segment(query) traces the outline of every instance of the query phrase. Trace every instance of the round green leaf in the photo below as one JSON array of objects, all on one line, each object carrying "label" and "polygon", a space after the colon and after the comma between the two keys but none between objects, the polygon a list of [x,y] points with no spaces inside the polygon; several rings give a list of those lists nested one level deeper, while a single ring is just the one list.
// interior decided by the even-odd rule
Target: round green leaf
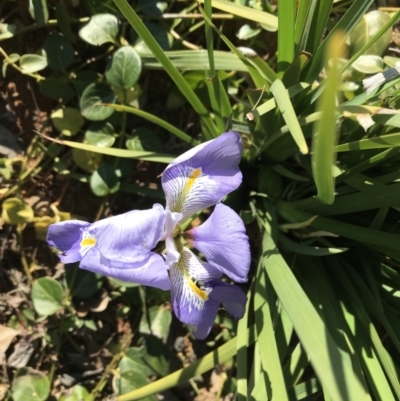
[{"label": "round green leaf", "polygon": [[384,56],[383,59],[384,63],[391,68],[394,68],[399,66],[400,64],[400,58],[396,57],[388,56]]},{"label": "round green leaf", "polygon": [[82,95],[80,102],[80,107],[82,115],[88,119],[95,121],[99,121],[107,119],[115,111],[112,108],[100,105],[103,103],[115,103],[116,97],[114,93],[110,87],[106,84],[102,83],[92,83],[85,89]]},{"label": "round green leaf", "polygon": [[161,339],[168,333],[172,319],[171,311],[167,309],[163,306],[152,306],[149,310],[147,315],[143,314],[140,324],[139,331],[144,334],[151,334]]},{"label": "round green leaf", "polygon": [[383,60],[380,56],[372,55],[361,55],[353,64],[353,68],[358,71],[365,74],[374,74],[382,71],[384,65]]},{"label": "round green leaf", "polygon": [[34,215],[33,209],[26,203],[22,199],[14,197],[15,198],[9,198],[4,201],[2,205],[2,218],[6,224],[13,224],[13,225],[29,223],[33,221]]},{"label": "round green leaf", "polygon": [[95,45],[101,45],[108,42],[115,43],[118,32],[118,21],[117,17],[111,14],[104,13],[106,14],[101,14],[93,15],[89,22],[85,26],[81,28],[79,32],[79,36],[85,41],[90,44]]},{"label": "round green leaf", "polygon": [[261,32],[261,29],[257,28],[258,29],[254,29],[248,24],[246,24],[241,27],[236,35],[238,39],[243,40],[249,39],[257,35]]},{"label": "round green leaf", "polygon": [[[389,20],[390,18],[386,13],[378,10],[374,10],[364,15],[363,17],[351,32],[349,38],[350,38],[351,50],[352,55],[356,53],[364,47],[379,31]],[[392,29],[388,29],[364,54],[376,55],[381,56],[387,48],[391,40]]]},{"label": "round green leaf", "polygon": [[24,54],[26,55],[22,55],[19,61],[20,67],[23,73],[34,73],[43,69],[47,67],[47,58],[41,55],[31,54]]},{"label": "round green leaf", "polygon": [[[130,370],[123,373],[118,376],[115,376],[114,385],[115,390],[121,395],[127,393],[136,389],[144,386],[148,384],[149,382],[145,375],[143,374],[141,370]],[[155,395],[143,398],[142,401],[156,401],[157,397]]]},{"label": "round green leaf", "polygon": [[59,399],[59,401],[92,401],[92,398],[93,399],[88,391],[85,387],[78,385],[77,385],[72,388],[68,390],[66,395],[62,395]]},{"label": "round green leaf", "polygon": [[71,150],[72,152],[73,159],[78,166],[86,172],[91,173],[95,171],[100,165],[103,159],[103,155],[100,153],[91,152],[75,148]]},{"label": "round green leaf", "polygon": [[43,47],[46,53],[48,64],[49,67],[56,71],[63,71],[73,62],[74,56],[74,50],[70,42],[63,36],[59,34],[55,33],[50,33],[47,37]]},{"label": "round green leaf", "polygon": [[132,137],[126,141],[126,146],[129,150],[142,151],[150,151],[159,153],[162,152],[162,144],[160,140],[154,132],[145,128],[139,128],[132,131]]},{"label": "round green leaf", "polygon": [[61,108],[55,111],[51,114],[51,118],[56,129],[66,136],[71,136],[76,135],[84,124],[84,119],[81,114],[78,110],[70,107],[64,107],[66,108]]},{"label": "round green leaf", "polygon": [[13,382],[11,390],[12,394],[13,401],[44,401],[48,398],[50,391],[50,383],[46,375],[40,373],[33,375],[25,375],[17,377]]},{"label": "round green leaf", "polygon": [[95,294],[102,286],[103,280],[103,276],[98,275],[92,272],[78,268],[78,266],[68,268],[65,272],[66,282],[70,292],[71,296],[72,296],[84,299],[88,298]]},{"label": "round green leaf", "polygon": [[62,307],[63,301],[63,290],[60,283],[53,279],[48,277],[42,277],[35,281],[32,287],[32,300],[33,306],[36,312],[41,315],[46,316],[52,315],[58,311]]},{"label": "round green leaf", "polygon": [[121,87],[128,89],[134,86],[140,76],[141,70],[141,59],[138,53],[130,46],[123,46],[116,51],[113,55],[107,66],[106,72],[105,74],[108,82],[115,87]]},{"label": "round green leaf", "polygon": [[90,176],[90,186],[94,194],[98,196],[105,196],[110,193],[115,193],[119,189],[120,183],[118,177],[115,172],[114,168],[110,164],[104,163]]},{"label": "round green leaf", "polygon": [[118,366],[120,374],[122,374],[129,371],[136,370],[140,371],[148,377],[152,376],[154,373],[154,371],[146,365],[142,358],[142,349],[135,347],[131,347],[124,352],[124,356],[121,360]]},{"label": "round green leaf", "polygon": [[85,132],[85,139],[87,143],[91,145],[95,145],[101,147],[109,147],[113,145],[115,141],[114,133],[115,133],[114,127],[110,123],[106,122],[97,122],[90,125],[89,129]]},{"label": "round green leaf", "polygon": [[39,83],[39,88],[42,93],[47,97],[51,99],[56,99],[54,100],[63,99],[65,102],[75,96],[75,92],[71,86],[65,78],[58,78],[51,77],[43,79]]},{"label": "round green leaf", "polygon": [[0,40],[2,40],[13,37],[16,31],[16,25],[12,24],[10,24],[0,23]]}]

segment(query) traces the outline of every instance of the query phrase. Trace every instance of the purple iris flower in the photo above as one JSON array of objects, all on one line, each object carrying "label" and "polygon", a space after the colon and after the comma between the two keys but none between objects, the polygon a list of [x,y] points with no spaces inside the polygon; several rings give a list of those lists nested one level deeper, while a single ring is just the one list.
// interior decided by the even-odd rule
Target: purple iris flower
[{"label": "purple iris flower", "polygon": [[[239,319],[243,317],[247,298],[242,289],[221,280],[223,273],[236,282],[246,282],[250,264],[250,254],[249,243],[242,220],[233,210],[219,202],[228,194],[239,186],[242,180],[242,175],[238,167],[241,158],[242,144],[239,134],[235,132],[228,132],[215,139],[204,143],[188,151],[173,161],[162,174],[162,184],[166,197],[166,207],[157,204],[151,209],[143,211],[136,210],[91,224],[80,221],[68,221],[50,225],[48,233],[48,243],[62,251],[60,258],[63,263],[80,262],[81,268],[122,280],[156,287],[164,290],[171,289],[172,303],[176,315],[184,323],[193,327],[195,337],[205,339],[212,328],[219,306],[223,304],[228,313]],[[213,205],[215,209],[205,223],[187,232],[182,232],[181,225],[195,213]],[[190,250],[189,246],[197,248],[205,257],[207,262],[202,261]],[[161,255],[154,250],[160,240],[165,241],[165,248]]]}]

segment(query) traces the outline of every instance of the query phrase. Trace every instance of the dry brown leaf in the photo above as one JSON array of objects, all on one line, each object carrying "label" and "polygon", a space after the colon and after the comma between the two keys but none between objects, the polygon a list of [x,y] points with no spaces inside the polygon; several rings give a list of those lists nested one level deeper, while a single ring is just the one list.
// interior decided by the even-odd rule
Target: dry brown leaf
[{"label": "dry brown leaf", "polygon": [[5,353],[13,340],[20,332],[16,330],[6,326],[2,325],[0,325],[0,351]]}]

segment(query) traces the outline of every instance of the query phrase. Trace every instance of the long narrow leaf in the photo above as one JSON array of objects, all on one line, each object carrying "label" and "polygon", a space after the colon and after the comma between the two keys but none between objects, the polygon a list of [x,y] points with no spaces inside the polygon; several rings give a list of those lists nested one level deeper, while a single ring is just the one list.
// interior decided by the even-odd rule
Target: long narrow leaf
[{"label": "long narrow leaf", "polygon": [[300,152],[304,154],[308,153],[308,146],[305,140],[304,135],[301,128],[294,110],[287,91],[281,80],[277,79],[272,85],[270,89],[286,123],[294,140],[299,148]]},{"label": "long narrow leaf", "polygon": [[[269,27],[272,30],[278,30],[278,18],[271,14],[258,10],[248,7],[226,1],[222,0],[212,0],[212,6],[215,8],[251,21],[257,22],[264,25]],[[200,3],[204,3],[205,0],[199,0]]]},{"label": "long narrow leaf", "polygon": [[308,355],[319,380],[333,401],[354,400],[365,401],[369,400],[366,391],[354,373],[351,365],[343,356],[342,352],[333,340],[322,320],[277,249],[271,237],[265,233],[263,243],[263,255],[266,271],[278,296],[292,320],[295,330],[302,344]]},{"label": "long narrow leaf", "polygon": [[336,156],[334,148],[337,141],[335,108],[337,83],[339,78],[339,71],[338,60],[342,55],[342,46],[343,38],[340,35],[331,37],[327,51],[326,60],[326,68],[328,67],[329,61],[333,61],[330,66],[325,88],[320,100],[318,107],[322,111],[321,119],[317,121],[314,128],[312,152],[312,167],[313,175],[318,192],[317,197],[323,202],[327,204],[333,203],[334,199],[334,187],[335,189],[333,170]]},{"label": "long narrow leaf", "polygon": [[56,139],[42,135],[42,136],[51,141],[63,145],[78,149],[83,150],[90,152],[100,153],[106,155],[124,158],[129,158],[147,161],[158,162],[167,164],[173,161],[175,157],[170,155],[152,152],[144,151],[135,151],[123,149],[113,148],[108,148],[76,142],[66,140],[62,140]]}]

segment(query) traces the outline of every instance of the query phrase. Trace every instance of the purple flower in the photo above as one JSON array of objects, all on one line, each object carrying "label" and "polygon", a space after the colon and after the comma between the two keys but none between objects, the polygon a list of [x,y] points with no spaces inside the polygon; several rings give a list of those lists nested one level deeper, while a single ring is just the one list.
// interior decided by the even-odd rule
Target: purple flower
[{"label": "purple flower", "polygon": [[[239,288],[220,280],[223,274],[238,282],[246,282],[250,263],[250,249],[243,222],[233,210],[219,202],[228,194],[239,186],[242,180],[242,175],[238,167],[241,158],[242,146],[240,136],[235,132],[228,132],[213,140],[204,143],[183,154],[168,165],[162,175],[162,184],[166,197],[166,208],[155,204],[152,210],[133,211],[91,224],[78,221],[69,221],[52,225],[49,229],[48,242],[62,251],[61,260],[65,263],[80,261],[80,267],[98,273],[124,280],[171,290],[173,308],[178,318],[186,324],[192,326],[196,337],[202,339],[207,336],[212,327],[218,309],[222,303],[228,312],[238,319],[243,316],[247,297]],[[214,211],[205,223],[187,232],[182,232],[181,225],[195,213],[216,204]],[[186,245],[193,246],[203,253],[208,262],[202,262]],[[165,242],[165,249],[161,256],[153,250],[161,239]]]},{"label": "purple flower", "polygon": [[160,288],[164,290],[170,289],[170,281],[161,256],[151,250],[157,245],[161,236],[165,219],[165,213],[161,205],[155,205],[153,209],[142,211],[134,210],[124,214],[102,220],[92,224],[76,220],[60,222],[49,226],[47,239],[48,243],[62,251],[59,257],[63,263],[80,262],[81,268],[122,280]]}]

